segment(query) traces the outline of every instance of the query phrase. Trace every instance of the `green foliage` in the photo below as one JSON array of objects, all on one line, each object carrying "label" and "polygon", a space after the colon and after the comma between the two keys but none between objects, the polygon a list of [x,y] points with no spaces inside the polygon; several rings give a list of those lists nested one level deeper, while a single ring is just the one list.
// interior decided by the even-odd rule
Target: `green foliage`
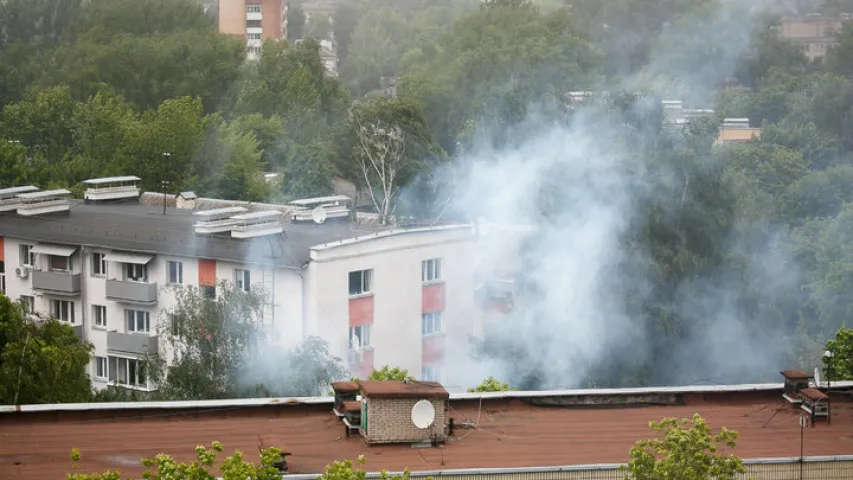
[{"label": "green foliage", "polygon": [[302,8],[301,3],[297,2],[289,3],[286,20],[288,40],[292,41],[303,38],[303,34],[306,23],[306,16]]},{"label": "green foliage", "polygon": [[[176,461],[171,456],[164,454],[159,454],[152,458],[143,459],[142,464],[146,470],[141,477],[146,480],[170,480],[174,479],[189,480],[213,480],[218,477],[227,480],[273,480],[278,479],[282,476],[275,466],[275,462],[281,460],[282,450],[272,447],[261,450],[259,465],[254,464],[245,460],[242,452],[238,451],[223,460],[218,470],[220,475],[214,474],[214,466],[218,461],[219,454],[224,450],[220,442],[214,441],[209,448],[199,446],[195,448],[196,458],[192,462],[186,463]],[[68,475],[68,480],[120,480],[121,476],[119,472],[110,471],[100,474],[89,474],[73,473]],[[72,468],[77,470],[82,457],[79,451],[75,448],[71,452]]]},{"label": "green foliage", "polygon": [[86,402],[90,399],[91,385],[86,369],[93,346],[78,338],[71,326],[53,319],[35,319],[24,313],[22,305],[14,303],[7,297],[0,295],[0,403],[9,405],[78,402]]},{"label": "green foliage", "polygon": [[[409,375],[408,370],[401,369],[398,367],[391,367],[386,365],[379,369],[374,369],[368,377],[367,380],[381,380],[396,381],[411,380],[414,378]],[[359,379],[353,379],[353,381],[357,381]]]},{"label": "green foliage", "polygon": [[631,450],[629,463],[621,469],[627,472],[627,479],[638,480],[733,480],[745,472],[742,460],[733,455],[725,456],[716,454],[721,447],[735,448],[738,434],[723,427],[719,433],[714,434],[708,424],[698,413],[691,419],[666,418],[659,422],[650,422],[650,427],[663,438],[638,442]]},{"label": "green foliage", "polygon": [[836,333],[835,338],[827,341],[826,345],[826,349],[830,354],[829,356],[823,355],[823,365],[826,378],[831,381],[836,380],[853,380],[853,330],[843,325]]},{"label": "green foliage", "polygon": [[503,383],[491,376],[490,376],[475,388],[469,388],[467,392],[497,392],[514,390],[518,390],[517,388],[511,389],[508,383]]},{"label": "green foliage", "polygon": [[[323,474],[318,477],[319,480],[366,480],[367,476],[365,471],[359,468],[354,468],[354,463],[350,460],[334,461],[332,465],[327,465]],[[378,478],[381,480],[409,480],[411,477],[411,472],[407,468],[400,474],[391,476],[383,469]],[[363,455],[359,455],[357,462],[359,466],[366,463],[366,459]],[[427,480],[432,480],[433,477],[428,477]]]}]

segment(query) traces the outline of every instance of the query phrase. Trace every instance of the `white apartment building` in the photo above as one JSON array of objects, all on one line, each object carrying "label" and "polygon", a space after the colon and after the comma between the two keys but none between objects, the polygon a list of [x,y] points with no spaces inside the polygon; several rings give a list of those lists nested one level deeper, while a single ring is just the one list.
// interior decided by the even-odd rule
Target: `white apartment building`
[{"label": "white apartment building", "polygon": [[[261,288],[270,295],[264,315],[280,338],[293,339],[292,345],[309,335],[318,335],[330,343],[333,354],[346,360],[353,375],[363,376],[386,363],[420,373],[424,380],[441,380],[445,345],[472,332],[476,321],[473,266],[475,229],[469,225],[450,225],[424,228],[386,229],[356,224],[345,217],[296,222],[278,210],[246,211],[241,206],[213,211],[201,201],[186,202],[193,209],[168,207],[140,203],[134,194],[130,202],[98,201],[97,183],[86,191],[87,201],[65,199],[67,191],[42,192],[41,200],[21,200],[32,193],[0,193],[0,289],[13,300],[22,299],[32,311],[50,315],[73,326],[78,335],[95,345],[89,372],[97,387],[113,383],[145,391],[154,388],[138,367],[145,354],[162,352],[165,343],[157,335],[157,325],[175,304],[172,286],[197,285],[214,298],[217,281],[227,280],[244,289]],[[25,214],[38,206],[38,215]]]}]

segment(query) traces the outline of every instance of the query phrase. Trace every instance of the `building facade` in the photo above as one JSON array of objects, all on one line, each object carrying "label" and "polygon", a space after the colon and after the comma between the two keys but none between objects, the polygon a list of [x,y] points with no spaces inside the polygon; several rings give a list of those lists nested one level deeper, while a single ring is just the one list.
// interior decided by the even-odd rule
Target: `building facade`
[{"label": "building facade", "polygon": [[473,226],[461,225],[393,230],[359,226],[348,220],[320,223],[283,223],[282,233],[244,239],[202,235],[193,229],[205,199],[198,199],[197,211],[169,207],[164,215],[161,206],[136,203],[98,204],[69,200],[73,207],[61,216],[23,217],[10,210],[0,214],[0,289],[13,300],[22,300],[30,311],[49,315],[74,327],[76,332],[95,347],[89,371],[97,387],[113,383],[146,391],[154,388],[139,367],[146,354],[163,353],[164,343],[157,331],[176,302],[175,288],[197,286],[209,297],[215,299],[217,283],[226,279],[239,289],[264,291],[268,296],[263,320],[273,327],[276,336],[290,346],[309,335],[320,336],[330,344],[332,353],[346,361],[353,375],[365,376],[385,364],[403,367],[427,380],[441,380],[446,339],[466,336],[473,328],[474,290],[471,260],[474,244]]},{"label": "building facade", "polygon": [[218,27],[220,33],[228,34],[246,41],[248,59],[255,60],[259,58],[264,40],[279,40],[287,37],[287,0],[218,0]]},{"label": "building facade", "polygon": [[840,33],[845,22],[849,20],[849,16],[843,16],[836,18],[826,17],[819,14],[812,14],[804,17],[790,18],[783,19],[779,32],[782,37],[797,45],[804,54],[812,61],[824,58],[830,48],[838,45],[837,37]]}]

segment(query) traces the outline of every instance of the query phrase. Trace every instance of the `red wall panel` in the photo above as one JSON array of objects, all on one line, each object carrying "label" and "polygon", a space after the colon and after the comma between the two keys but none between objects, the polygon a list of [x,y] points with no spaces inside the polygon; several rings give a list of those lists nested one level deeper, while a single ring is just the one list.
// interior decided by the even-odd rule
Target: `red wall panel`
[{"label": "red wall panel", "polygon": [[4,237],[0,236],[0,261],[5,261],[5,254]]},{"label": "red wall panel", "polygon": [[356,298],[349,299],[349,326],[352,327],[359,326],[364,324],[373,323],[374,309],[374,296],[372,295]]},{"label": "red wall panel", "polygon": [[445,283],[438,283],[429,285],[423,286],[422,293],[422,313],[428,313],[443,312],[445,309]]},{"label": "red wall panel", "polygon": [[198,282],[200,286],[216,286],[216,260],[199,259],[198,264]]}]

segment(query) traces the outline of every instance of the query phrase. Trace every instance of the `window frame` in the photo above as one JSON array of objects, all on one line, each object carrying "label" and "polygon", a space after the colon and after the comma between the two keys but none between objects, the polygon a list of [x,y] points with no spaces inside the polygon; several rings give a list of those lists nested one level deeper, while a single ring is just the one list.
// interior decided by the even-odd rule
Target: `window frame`
[{"label": "window frame", "polygon": [[[94,356],[95,368],[94,367],[93,377],[99,380],[109,380],[109,363],[107,357]],[[103,375],[99,375],[99,371],[102,367]]]},{"label": "window frame", "polygon": [[[129,282],[144,283],[148,283],[148,266],[145,264],[125,263],[124,274],[125,272],[125,280]],[[137,268],[141,272],[141,276],[136,276],[137,272]]]},{"label": "window frame", "polygon": [[[118,385],[148,390],[148,379],[144,367],[144,362],[139,359],[117,356],[108,356],[108,376],[114,371],[110,366],[114,361],[115,365],[115,375],[108,377],[109,381]],[[124,381],[120,378],[124,375]],[[134,368],[131,369],[132,364]]]},{"label": "window frame", "polygon": [[[365,269],[361,270],[351,271],[348,274],[348,291],[350,297],[358,297],[373,294],[373,269]],[[354,274],[358,276],[358,288],[354,292],[353,285]]]},{"label": "window frame", "polygon": [[440,257],[427,259],[422,261],[422,283],[426,284],[440,282],[443,280],[441,275],[442,271],[441,264],[442,262]]},{"label": "window frame", "polygon": [[19,262],[21,267],[28,268],[34,268],[35,264],[35,255],[32,251],[33,245],[27,244],[19,244]]},{"label": "window frame", "polygon": [[[72,259],[70,256],[66,257],[58,255],[48,255],[48,270],[54,272],[72,272]],[[64,268],[57,268],[53,265],[56,260],[64,261]]]},{"label": "window frame", "polygon": [[427,313],[422,313],[421,317],[422,319],[422,336],[428,336],[439,335],[443,333],[443,323],[442,312],[431,312]]},{"label": "window frame", "polygon": [[107,262],[105,259],[106,254],[97,252],[93,252],[91,256],[92,262],[92,268],[91,275],[98,277],[105,277],[107,274]]},{"label": "window frame", "polygon": [[[351,350],[359,350],[371,347],[372,323],[366,323],[364,324],[349,328],[349,346]],[[358,345],[355,344],[354,339],[358,337]]]},{"label": "window frame", "polygon": [[92,307],[93,324],[93,328],[103,329],[107,329],[107,311],[105,305],[93,304]]},{"label": "window frame", "polygon": [[[138,334],[151,334],[150,316],[150,312],[143,310],[125,309],[125,330],[127,333]],[[145,329],[143,330],[138,329],[140,322],[144,325]]]},{"label": "window frame", "polygon": [[167,283],[170,284],[179,285],[183,284],[183,263],[178,261],[167,261]]},{"label": "window frame", "polygon": [[[74,325],[76,324],[75,313],[75,306],[73,301],[56,299],[51,299],[50,310],[51,316],[60,322],[67,323]],[[70,316],[70,320],[67,318],[61,318],[64,316]],[[66,307],[68,308],[61,308]]]},{"label": "window frame", "polygon": [[35,297],[31,295],[20,295],[19,300],[24,304],[25,312],[30,314],[35,313]]},{"label": "window frame", "polygon": [[248,269],[238,269],[240,268],[234,270],[235,286],[236,288],[244,292],[249,293],[251,290],[251,271]]}]

